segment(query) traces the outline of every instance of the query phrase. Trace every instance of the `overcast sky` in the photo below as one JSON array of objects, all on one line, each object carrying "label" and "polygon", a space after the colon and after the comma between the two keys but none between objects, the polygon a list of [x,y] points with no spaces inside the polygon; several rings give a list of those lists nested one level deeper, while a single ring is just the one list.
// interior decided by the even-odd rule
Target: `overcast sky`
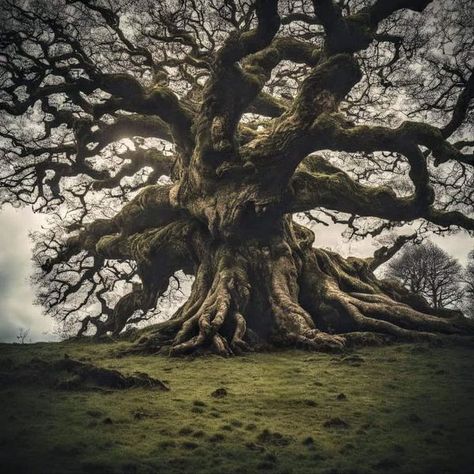
[{"label": "overcast sky", "polygon": [[[32,245],[28,235],[30,231],[39,230],[44,222],[44,217],[34,213],[29,209],[16,210],[8,206],[0,211],[0,342],[15,342],[20,328],[29,329],[32,342],[56,339],[52,318],[43,315],[40,307],[34,305],[34,291],[29,281],[33,270],[31,258]],[[317,246],[330,248],[344,255],[368,256],[372,255],[376,247],[370,239],[357,242],[346,242],[340,235],[344,228],[340,225],[331,227],[315,226]],[[474,246],[474,239],[470,238],[465,231],[453,236],[445,237],[433,236],[431,240],[447,251],[464,265],[469,252]]]},{"label": "overcast sky", "polygon": [[28,235],[29,231],[39,230],[45,218],[34,213],[29,209],[16,210],[7,205],[0,212],[0,342],[15,342],[20,328],[29,329],[32,341],[49,340],[54,338],[54,325],[52,320],[42,315],[40,307],[34,305],[34,292],[29,280],[32,273],[32,266],[31,257],[32,245]]}]

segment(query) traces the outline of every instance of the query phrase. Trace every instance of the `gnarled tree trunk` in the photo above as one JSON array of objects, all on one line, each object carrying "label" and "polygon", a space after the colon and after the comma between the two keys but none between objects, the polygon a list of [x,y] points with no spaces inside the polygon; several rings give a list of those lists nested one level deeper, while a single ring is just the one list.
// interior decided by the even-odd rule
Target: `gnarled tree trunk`
[{"label": "gnarled tree trunk", "polygon": [[[370,270],[368,262],[361,259],[344,259],[334,253],[313,248],[311,232],[286,218],[278,222],[279,231],[270,237],[258,236],[224,242],[209,238],[207,242],[199,242],[204,251],[196,265],[196,276],[189,299],[170,320],[143,330],[132,352],[165,352],[173,355],[190,353],[215,352],[222,355],[238,354],[250,350],[269,346],[294,347],[324,351],[338,351],[348,345],[381,343],[389,340],[418,341],[441,340],[447,338],[460,341],[474,329],[472,323],[461,316],[441,317],[420,301],[418,310],[413,308],[413,295],[408,295],[400,288],[378,281]],[[404,301],[411,298],[411,306]]]}]

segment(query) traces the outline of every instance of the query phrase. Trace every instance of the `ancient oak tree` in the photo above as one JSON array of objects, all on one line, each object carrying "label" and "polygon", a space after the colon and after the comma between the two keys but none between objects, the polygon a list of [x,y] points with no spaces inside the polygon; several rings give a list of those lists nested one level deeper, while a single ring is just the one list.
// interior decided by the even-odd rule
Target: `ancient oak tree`
[{"label": "ancient oak tree", "polygon": [[409,221],[439,232],[463,229],[472,232],[472,107],[472,18],[470,1],[390,0],[155,0],[118,1],[102,0],[1,0],[1,201],[30,206],[51,215],[48,228],[36,238],[39,298],[49,312],[81,334],[120,334],[125,326],[146,319],[158,301],[176,281],[177,271],[194,277],[190,296],[169,320],[140,330],[135,350],[176,354],[210,351],[233,355],[263,345],[294,346],[317,350],[336,350],[354,342],[367,343],[384,339],[469,339],[473,325],[457,314],[443,315],[396,283],[378,280],[372,272],[401,246],[404,236],[368,259],[344,258],[333,252],[313,247],[314,233],[303,223],[322,218],[345,223],[354,235],[378,235]]}]

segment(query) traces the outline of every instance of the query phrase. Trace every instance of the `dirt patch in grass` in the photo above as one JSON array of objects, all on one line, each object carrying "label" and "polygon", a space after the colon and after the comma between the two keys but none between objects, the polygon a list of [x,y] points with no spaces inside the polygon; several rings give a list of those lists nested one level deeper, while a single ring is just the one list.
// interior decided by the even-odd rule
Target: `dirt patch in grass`
[{"label": "dirt patch in grass", "polygon": [[168,391],[168,386],[159,379],[151,377],[147,373],[137,372],[131,375],[125,375],[117,370],[108,369],[84,362],[66,356],[62,359],[49,361],[36,357],[32,358],[29,362],[17,365],[9,364],[5,370],[5,363],[0,373],[0,382],[3,386],[30,385],[46,386],[62,390],[75,390],[101,388],[120,389],[138,388],[136,387],[158,389]]}]

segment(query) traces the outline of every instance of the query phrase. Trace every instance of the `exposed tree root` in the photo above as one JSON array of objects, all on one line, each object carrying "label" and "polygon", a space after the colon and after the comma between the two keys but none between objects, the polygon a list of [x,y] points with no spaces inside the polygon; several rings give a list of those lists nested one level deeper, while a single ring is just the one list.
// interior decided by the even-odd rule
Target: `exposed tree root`
[{"label": "exposed tree root", "polygon": [[298,301],[299,288],[297,282],[297,277],[300,270],[299,260],[293,257],[290,245],[280,245],[280,253],[273,258],[268,274],[268,292],[271,309],[276,325],[276,333],[273,340],[283,345],[290,345],[315,350],[326,351],[339,350],[343,348],[345,341],[343,337],[322,332],[317,329],[310,314],[302,308]]},{"label": "exposed tree root", "polygon": [[227,248],[223,247],[217,250],[211,259],[204,261],[199,267],[192,290],[191,296],[184,306],[176,313],[172,319],[147,331],[133,350],[155,351],[158,343],[168,348],[170,354],[176,355],[202,351],[211,351],[224,356],[242,352],[250,349],[249,345],[243,339],[246,333],[246,321],[241,312],[245,310],[249,294],[248,279],[243,262],[234,259]]}]

